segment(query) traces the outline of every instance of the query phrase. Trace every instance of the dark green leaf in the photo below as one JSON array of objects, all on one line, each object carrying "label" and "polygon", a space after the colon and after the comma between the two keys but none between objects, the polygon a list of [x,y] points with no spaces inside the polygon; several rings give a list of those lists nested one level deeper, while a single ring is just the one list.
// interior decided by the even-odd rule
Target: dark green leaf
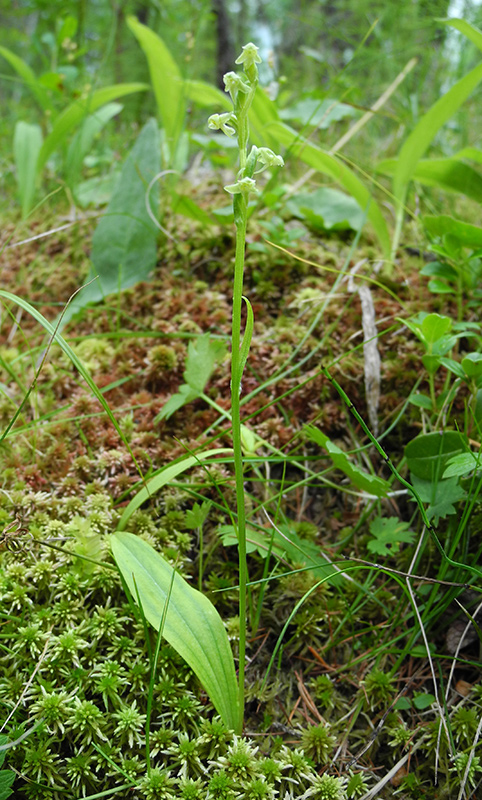
[{"label": "dark green leaf", "polygon": [[421,434],[406,445],[405,454],[410,471],[418,478],[431,483],[435,483],[440,480],[450,458],[457,454],[466,451],[465,439],[460,433],[453,431],[447,431],[442,433]]}]

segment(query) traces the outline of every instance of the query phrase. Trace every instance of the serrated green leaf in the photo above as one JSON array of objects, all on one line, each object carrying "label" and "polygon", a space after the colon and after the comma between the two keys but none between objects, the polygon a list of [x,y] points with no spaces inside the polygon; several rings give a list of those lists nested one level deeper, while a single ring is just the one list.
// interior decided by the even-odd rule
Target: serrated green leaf
[{"label": "serrated green leaf", "polygon": [[303,429],[310,439],[325,449],[333,462],[334,467],[341,470],[352,482],[359,489],[379,497],[385,497],[390,488],[388,482],[376,476],[370,475],[351,462],[345,452],[339,448],[324,434],[318,429],[311,425],[306,425]]},{"label": "serrated green leaf", "polygon": [[441,480],[435,482],[425,481],[419,478],[415,475],[411,473],[411,481],[422,502],[430,504],[426,509],[426,513],[429,520],[434,520],[434,524],[437,525],[440,518],[444,518],[452,515],[457,512],[456,504],[466,496],[466,492],[460,486],[458,482],[458,478],[452,478]]},{"label": "serrated green leaf", "polygon": [[186,384],[182,384],[179,388],[177,393],[171,396],[166,402],[157,416],[155,417],[154,422],[156,423],[164,419],[168,419],[178,410],[188,403],[198,398],[200,393]]},{"label": "serrated green leaf", "polygon": [[371,533],[374,537],[373,541],[368,542],[367,548],[369,551],[378,555],[388,555],[399,552],[400,543],[406,543],[410,544],[414,541],[415,533],[409,529],[409,524],[396,517],[392,517],[386,518],[378,517],[371,521],[369,528]]},{"label": "serrated green leaf", "polygon": [[452,456],[448,461],[446,469],[444,470],[443,477],[445,479],[464,476],[474,471],[474,470],[482,468],[482,461],[471,451]]},{"label": "serrated green leaf", "polygon": [[112,553],[119,569],[133,597],[138,598],[145,616],[155,630],[159,630],[167,603],[162,635],[187,663],[200,680],[219,714],[228,728],[240,733],[240,719],[237,682],[233,656],[225,628],[218,612],[208,598],[188,584],[182,576],[176,573],[168,562],[144,540],[130,533],[118,532],[111,536]]}]

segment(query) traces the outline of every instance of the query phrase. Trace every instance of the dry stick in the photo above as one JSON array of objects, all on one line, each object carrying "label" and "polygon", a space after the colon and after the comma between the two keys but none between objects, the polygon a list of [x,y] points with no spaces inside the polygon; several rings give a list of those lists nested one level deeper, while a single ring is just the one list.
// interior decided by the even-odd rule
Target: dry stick
[{"label": "dry stick", "polygon": [[[413,69],[417,62],[417,58],[412,58],[393,82],[367,112],[358,120],[354,124],[333,146],[328,152],[331,156],[337,153],[380,109],[387,101],[409,73]],[[294,194],[308,181],[316,174],[316,169],[310,169],[293,185],[287,194],[290,196]]]}]

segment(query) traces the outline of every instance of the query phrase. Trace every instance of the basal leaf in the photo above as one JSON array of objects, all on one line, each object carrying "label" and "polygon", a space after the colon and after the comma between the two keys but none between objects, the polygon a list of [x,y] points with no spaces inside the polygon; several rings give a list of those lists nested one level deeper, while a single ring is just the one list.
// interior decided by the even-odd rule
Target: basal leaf
[{"label": "basal leaf", "polygon": [[14,139],[14,155],[19,193],[22,211],[22,218],[26,217],[32,206],[37,178],[37,165],[38,157],[42,144],[42,133],[39,125],[18,121],[15,126]]},{"label": "basal leaf", "polygon": [[365,215],[356,201],[351,197],[335,189],[323,187],[309,193],[300,193],[292,197],[287,204],[287,209],[298,218],[304,220],[313,228],[317,230],[342,230],[351,229],[356,231],[360,229],[365,220]]},{"label": "basal leaf", "polygon": [[425,215],[423,218],[423,224],[427,232],[433,237],[443,237],[447,235],[455,237],[460,243],[463,246],[474,249],[482,247],[482,228],[456,219],[448,215],[438,215],[440,216]]},{"label": "basal leaf", "polygon": [[[424,185],[431,186],[436,186],[445,190],[464,194],[478,202],[482,202],[482,177],[479,172],[472,167],[455,158],[445,159],[423,159],[418,162],[412,173],[412,179]],[[377,171],[387,175],[394,175],[398,167],[398,159],[390,159],[381,162],[377,167]]]},{"label": "basal leaf", "polygon": [[400,151],[393,181],[393,193],[401,203],[404,198],[407,185],[413,179],[416,166],[429,147],[439,129],[451,118],[470,95],[482,79],[482,63],[478,65],[462,78],[438,100],[420,120],[405,141]]},{"label": "basal leaf", "polygon": [[178,144],[185,124],[186,100],[182,76],[168,48],[162,39],[153,31],[141,23],[133,16],[127,16],[127,25],[136,37],[146,56],[160,119],[165,130],[170,153],[169,158],[170,165],[174,163]]},{"label": "basal leaf", "polygon": [[39,154],[37,166],[38,172],[42,170],[51,154],[60,146],[64,144],[71,132],[88,116],[102,106],[123,96],[150,88],[144,83],[128,83],[108,86],[93,92],[84,99],[78,100],[62,112],[55,120],[51,132],[45,139]]},{"label": "basal leaf", "polygon": [[443,475],[443,479],[465,476],[477,469],[482,469],[482,460],[475,455],[472,451],[468,451],[449,458],[447,462],[447,466],[444,471]]},{"label": "basal leaf", "polygon": [[376,476],[370,475],[351,462],[345,452],[339,448],[324,434],[318,429],[311,425],[305,425],[304,430],[309,438],[326,450],[332,461],[335,468],[340,469],[352,482],[360,490],[379,497],[385,497],[390,487],[388,482]]},{"label": "basal leaf", "polygon": [[[88,279],[98,276],[95,281],[81,291],[74,300],[64,320],[64,324],[81,308],[92,302],[97,302],[108,295],[129,287],[148,277],[156,262],[158,232],[147,212],[145,202],[147,185],[160,169],[157,123],[152,119],[145,124],[123,166],[120,178],[111,198],[104,217],[100,221],[94,233],[92,244],[92,256],[93,266]],[[155,203],[156,184],[150,192],[151,202]]]},{"label": "basal leaf", "polygon": [[146,541],[130,533],[118,532],[111,536],[112,552],[118,567],[133,597],[138,598],[145,616],[155,630],[159,630],[165,609],[167,605],[162,634],[165,639],[181,656],[197,676],[211,699],[214,706],[228,728],[240,733],[240,719],[237,682],[233,656],[224,625],[216,609],[208,598],[188,584],[186,580],[177,573],[173,576],[173,567]]},{"label": "basal leaf", "polygon": [[23,81],[25,86],[30,90],[41,107],[45,111],[51,108],[51,103],[47,92],[39,82],[34,72],[26,62],[10,50],[4,47],[0,47],[0,55],[5,58]]}]

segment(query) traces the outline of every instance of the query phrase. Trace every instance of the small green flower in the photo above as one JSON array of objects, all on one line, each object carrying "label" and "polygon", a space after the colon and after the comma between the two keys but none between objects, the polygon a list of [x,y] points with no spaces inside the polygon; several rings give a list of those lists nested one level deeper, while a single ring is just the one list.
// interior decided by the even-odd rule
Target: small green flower
[{"label": "small green flower", "polygon": [[251,192],[257,192],[256,182],[253,178],[245,177],[240,179],[234,184],[225,186],[224,188],[228,193],[233,194],[245,194],[247,195]]},{"label": "small green flower", "polygon": [[240,91],[245,94],[249,93],[250,88],[237,73],[232,71],[227,73],[222,77],[225,85],[225,91],[230,93],[233,104],[235,104],[237,95]]},{"label": "small green flower", "polygon": [[272,166],[284,166],[284,161],[282,156],[275,154],[270,148],[262,147],[257,149],[257,161],[263,165],[262,169],[256,170],[257,173],[261,172],[264,168]]},{"label": "small green flower", "polygon": [[221,114],[213,114],[208,119],[208,127],[213,130],[220,130],[228,136],[231,137],[237,132],[229,123],[236,123],[236,117],[233,111]]},{"label": "small green flower", "polygon": [[242,52],[234,62],[239,65],[243,64],[245,70],[254,64],[261,63],[262,60],[258,53],[259,48],[251,42],[242,47]]}]

